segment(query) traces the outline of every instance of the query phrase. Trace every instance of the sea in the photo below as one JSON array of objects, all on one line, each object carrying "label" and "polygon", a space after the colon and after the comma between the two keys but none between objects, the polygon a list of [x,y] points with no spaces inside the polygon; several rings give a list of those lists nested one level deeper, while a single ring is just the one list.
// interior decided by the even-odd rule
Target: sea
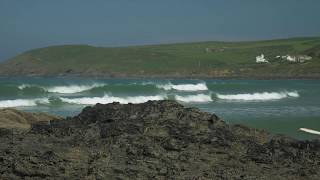
[{"label": "sea", "polygon": [[119,102],[123,104],[132,103],[142,103],[151,100],[165,100],[163,99],[175,100],[188,107],[195,107],[210,113],[214,113],[225,121],[230,124],[241,124],[260,129],[264,129],[274,134],[282,134],[300,139],[313,139],[320,138],[320,136],[306,133],[299,130],[299,128],[307,128],[320,131],[320,80],[225,80],[203,79],[109,79],[87,78],[50,78],[28,77],[21,78],[15,77],[13,78],[0,78],[0,108],[16,108],[20,110],[31,112],[43,112],[65,117],[77,115],[86,106],[92,106],[97,103],[105,103]]}]

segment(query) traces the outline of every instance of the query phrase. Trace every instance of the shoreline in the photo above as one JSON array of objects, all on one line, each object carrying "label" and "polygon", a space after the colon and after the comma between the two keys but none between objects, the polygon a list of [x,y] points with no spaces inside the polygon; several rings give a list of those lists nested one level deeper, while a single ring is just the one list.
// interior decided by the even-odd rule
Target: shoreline
[{"label": "shoreline", "polygon": [[258,76],[254,77],[242,76],[227,76],[223,77],[219,76],[177,76],[155,75],[143,75],[145,76],[139,75],[92,75],[74,74],[70,74],[68,75],[0,75],[0,78],[83,78],[104,79],[138,79],[136,80],[143,79],[160,79],[185,80],[183,79],[195,80],[199,79],[206,80],[320,80],[320,73],[319,75],[309,76]]}]

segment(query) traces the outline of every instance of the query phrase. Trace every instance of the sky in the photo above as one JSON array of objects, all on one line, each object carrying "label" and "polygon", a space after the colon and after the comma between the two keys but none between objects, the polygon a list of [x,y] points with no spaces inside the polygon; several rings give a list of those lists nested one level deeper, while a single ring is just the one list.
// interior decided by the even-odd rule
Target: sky
[{"label": "sky", "polygon": [[54,45],[71,44],[87,44],[97,46],[123,46],[182,42],[207,41],[215,40],[222,41],[240,41],[310,36],[320,36],[320,0],[0,0],[0,62],[25,51],[36,48]]}]

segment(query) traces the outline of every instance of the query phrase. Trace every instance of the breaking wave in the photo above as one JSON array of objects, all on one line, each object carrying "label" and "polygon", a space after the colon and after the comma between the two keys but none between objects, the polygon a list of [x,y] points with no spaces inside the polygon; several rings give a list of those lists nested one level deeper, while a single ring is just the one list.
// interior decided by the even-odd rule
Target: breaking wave
[{"label": "breaking wave", "polygon": [[23,84],[18,86],[18,89],[23,90],[29,88],[39,88],[43,90],[44,91],[51,93],[69,94],[78,93],[85,91],[87,91],[96,88],[105,86],[107,84],[103,84],[96,83],[89,85],[71,85],[59,86],[47,87],[35,85],[27,84]]},{"label": "breaking wave", "polygon": [[[212,95],[210,94],[179,95],[178,94],[172,96],[167,94],[162,94],[158,95],[150,95],[122,96],[118,96],[106,95],[98,97],[58,97],[54,96],[45,98],[25,99],[4,100],[0,100],[0,108],[17,107],[27,107],[40,105],[59,106],[65,104],[91,105],[93,105],[97,103],[106,104],[114,102],[118,102],[122,104],[126,104],[131,103],[135,104],[142,103],[146,102],[150,100],[158,100],[173,99],[181,102],[188,103],[209,103],[213,101]],[[298,92],[294,91],[292,92],[269,92],[246,94],[225,94],[227,95],[219,94],[215,94],[216,98],[229,101],[261,101],[278,100],[286,98],[295,98],[299,97]]]},{"label": "breaking wave", "polygon": [[191,84],[179,84],[177,85],[170,83],[162,85],[157,85],[157,87],[165,90],[170,90],[187,91],[204,91],[208,90],[208,88],[206,84],[205,83]]},{"label": "breaking wave", "polygon": [[48,104],[49,102],[50,101],[46,98],[42,98],[40,99],[23,99],[7,100],[1,100],[0,103],[0,107],[3,108],[18,107],[22,107],[37,106],[39,104]]},{"label": "breaking wave", "polygon": [[70,94],[74,93],[78,93],[89,90],[94,88],[101,87],[105,86],[105,84],[101,84],[95,83],[96,84],[88,85],[77,85],[61,86],[57,86],[49,88],[47,88],[47,91],[53,93]]},{"label": "breaking wave", "polygon": [[146,102],[150,100],[163,100],[167,98],[168,97],[160,95],[152,96],[136,96],[122,97],[118,97],[106,95],[102,97],[91,97],[73,98],[59,98],[64,102],[74,104],[93,105],[97,103],[105,104],[114,102],[118,102],[122,104],[123,104],[134,103],[132,104],[142,103]]},{"label": "breaking wave", "polygon": [[199,102],[197,103],[211,102],[212,100],[211,95],[202,94],[199,94],[195,95],[189,95],[185,96],[175,95],[175,100],[183,102],[191,103],[192,102],[196,102],[194,103]]},{"label": "breaking wave", "polygon": [[18,88],[18,89],[22,90],[26,88],[34,87],[34,85],[26,84],[21,84],[23,85],[19,85]]},{"label": "breaking wave", "polygon": [[217,98],[219,99],[235,101],[260,101],[277,100],[292,97],[299,97],[299,95],[297,91],[292,91],[294,92],[271,92],[255,93],[249,94],[251,93],[245,94],[231,94],[225,95],[221,94],[217,94]]},{"label": "breaking wave", "polygon": [[31,84],[21,84],[16,87],[23,93],[28,92],[32,92],[40,94],[50,93],[63,94],[71,94],[84,92],[88,91],[91,93],[99,93],[101,96],[101,93],[116,92],[141,92],[141,91],[145,93],[146,91],[152,93],[159,92],[159,89],[165,90],[167,91],[172,90],[189,92],[198,91],[207,91],[208,89],[206,83],[188,84],[172,84],[171,82],[166,84],[160,84],[152,82],[141,82],[143,83],[121,84],[107,84],[103,83],[83,84],[58,85],[54,86],[50,86]]}]

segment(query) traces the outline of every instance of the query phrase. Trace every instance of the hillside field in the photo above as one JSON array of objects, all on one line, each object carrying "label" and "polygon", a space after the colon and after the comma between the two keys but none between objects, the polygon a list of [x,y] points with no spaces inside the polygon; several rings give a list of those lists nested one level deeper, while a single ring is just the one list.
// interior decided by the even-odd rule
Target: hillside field
[{"label": "hillside field", "polygon": [[[320,77],[320,37],[312,38],[299,38],[261,41],[247,42],[207,42],[185,43],[154,45],[122,47],[96,47],[85,45],[70,45],[54,46],[31,50],[16,56],[6,61],[0,65],[0,75],[5,76],[90,76],[117,77],[163,77],[184,78],[188,77],[207,78],[316,78]],[[288,55],[308,55],[312,57],[312,60],[302,63],[292,63],[274,58],[277,56]],[[263,53],[271,63],[265,64],[256,64],[255,57]]]}]

